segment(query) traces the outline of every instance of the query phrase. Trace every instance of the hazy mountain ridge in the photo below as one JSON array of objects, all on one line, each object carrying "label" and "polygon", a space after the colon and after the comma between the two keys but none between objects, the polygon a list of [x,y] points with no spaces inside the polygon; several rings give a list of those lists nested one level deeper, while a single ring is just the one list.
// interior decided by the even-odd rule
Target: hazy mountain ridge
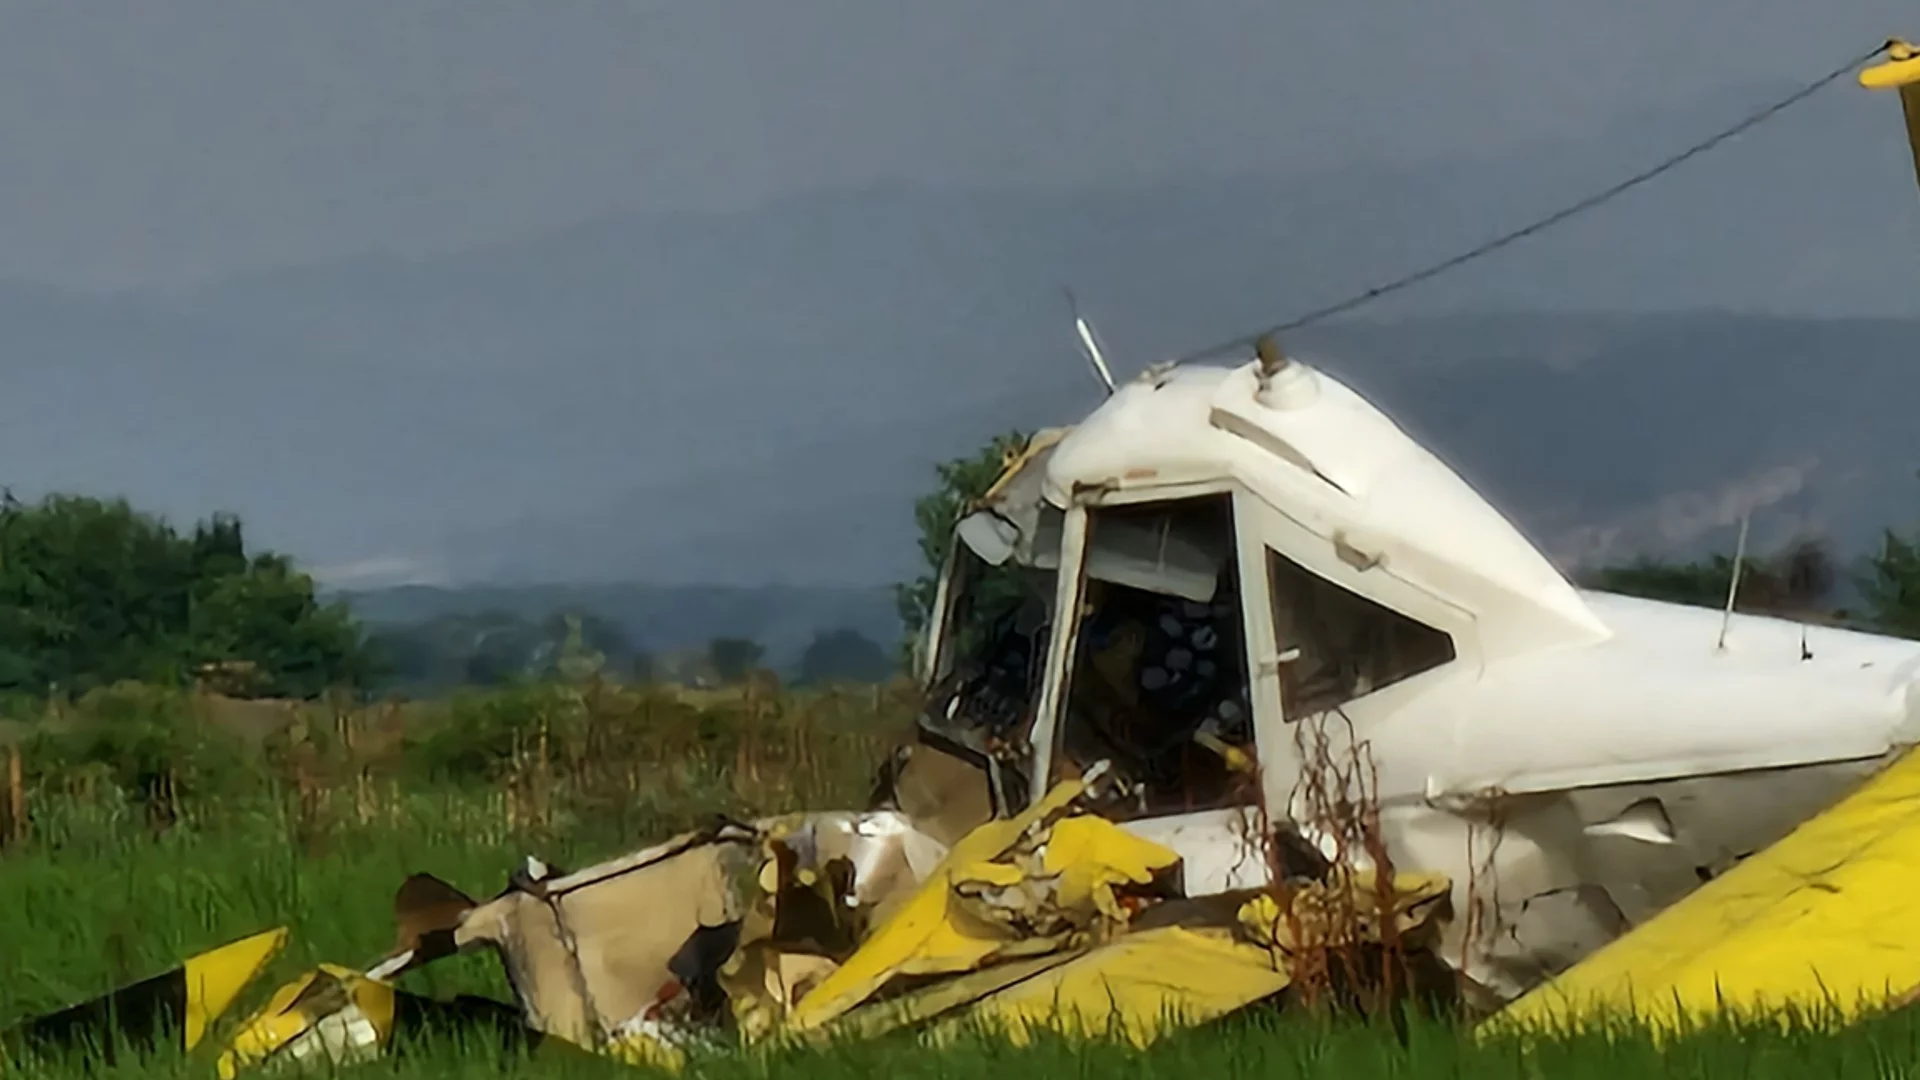
[{"label": "hazy mountain ridge", "polygon": [[[178,517],[231,508],[246,515],[254,538],[326,569],[380,568],[387,580],[788,583],[866,588],[916,572],[910,502],[933,482],[933,466],[1008,428],[1074,421],[1099,399],[1073,344],[1061,287],[1075,287],[1122,372],[1336,298],[1472,244],[1669,154],[1775,94],[1755,87],[1493,158],[1088,191],[924,191],[896,187],[822,193],[736,214],[619,216],[442,259],[362,259],[266,274],[180,294],[84,299],[0,285],[0,349],[11,358],[0,395],[0,483],[125,493]],[[1853,545],[1907,510],[1915,443],[1899,407],[1916,389],[1908,358],[1915,325],[1881,318],[1646,313],[1658,309],[1911,310],[1911,246],[1891,238],[1920,224],[1896,108],[1880,97],[1833,93],[1578,222],[1365,312],[1368,321],[1301,332],[1288,343],[1377,399],[1553,550],[1580,556],[1700,543],[1735,495],[1775,500],[1760,525],[1782,529],[1813,518]],[[1440,315],[1491,307],[1514,311],[1619,310],[1623,314]]]},{"label": "hazy mountain ridge", "polygon": [[536,622],[558,613],[596,616],[618,626],[634,649],[655,656],[703,648],[715,638],[736,637],[756,641],[767,649],[767,662],[778,668],[790,667],[817,633],[848,628],[889,647],[898,641],[902,632],[891,590],[811,588],[784,586],[652,586],[635,583],[445,588],[418,586],[336,592],[364,623],[375,629],[420,624],[451,615],[479,616],[500,613]]}]

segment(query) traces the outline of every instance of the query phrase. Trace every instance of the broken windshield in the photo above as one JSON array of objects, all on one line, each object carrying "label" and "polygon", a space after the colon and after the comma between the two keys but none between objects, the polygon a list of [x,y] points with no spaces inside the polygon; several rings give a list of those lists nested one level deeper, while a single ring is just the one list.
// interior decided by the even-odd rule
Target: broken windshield
[{"label": "broken windshield", "polygon": [[1108,761],[1118,784],[1132,796],[1132,806],[1109,808],[1120,819],[1218,809],[1251,802],[1255,755],[1241,593],[1234,557],[1235,541],[1230,497],[1214,495],[1092,509],[1089,515],[1085,588],[1051,780],[1070,778],[1098,761]]},{"label": "broken windshield", "polygon": [[986,738],[964,740],[983,750],[989,745],[1018,743],[1037,703],[1051,622],[1064,514],[1045,500],[1041,487],[1056,438],[1035,437],[1021,457],[956,526],[946,608],[942,616],[932,674],[936,700],[941,701],[948,729],[972,730]]},{"label": "broken windshield", "polygon": [[1001,548],[997,565],[979,551],[984,546],[964,527],[959,534],[955,567],[936,683],[951,690],[955,700],[947,718],[965,727],[984,728],[990,736],[1008,740],[1030,721],[1037,696],[1051,623],[1056,570],[1032,565],[1032,559],[1016,557],[1009,548]]}]

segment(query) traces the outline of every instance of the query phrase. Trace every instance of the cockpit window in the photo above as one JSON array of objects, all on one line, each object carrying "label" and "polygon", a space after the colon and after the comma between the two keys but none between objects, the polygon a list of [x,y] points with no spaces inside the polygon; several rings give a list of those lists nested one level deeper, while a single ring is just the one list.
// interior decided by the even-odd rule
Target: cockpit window
[{"label": "cockpit window", "polygon": [[1230,496],[1223,495],[1090,510],[1082,617],[1060,727],[1054,779],[1075,775],[1099,760],[1108,760],[1130,795],[1130,805],[1113,809],[1120,817],[1153,816],[1240,805],[1253,801],[1254,745],[1240,589],[1236,570]]},{"label": "cockpit window", "polygon": [[1289,721],[1324,713],[1390,685],[1445,665],[1457,654],[1451,636],[1350,591],[1314,573],[1270,548],[1268,554],[1276,643],[1289,660],[1280,669],[1284,718]]}]

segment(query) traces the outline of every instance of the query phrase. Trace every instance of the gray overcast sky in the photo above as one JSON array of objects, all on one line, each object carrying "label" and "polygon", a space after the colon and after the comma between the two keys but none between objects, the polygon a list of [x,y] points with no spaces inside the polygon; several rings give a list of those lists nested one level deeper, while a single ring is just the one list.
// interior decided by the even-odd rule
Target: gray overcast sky
[{"label": "gray overcast sky", "polygon": [[[1069,422],[1096,397],[1063,323],[1058,287],[1069,280],[1088,303],[1123,370],[1376,284],[1615,181],[1895,34],[1920,35],[1914,0],[0,0],[0,484],[122,495],[183,521],[222,508],[243,514],[253,537],[317,566],[419,566],[455,576],[588,574],[653,580],[885,580],[913,570],[911,503],[935,462],[1006,426]],[[1849,85],[1605,210],[1370,311],[1726,310],[1912,316],[1920,201],[1900,134],[1899,103]],[[1689,427],[1637,458],[1646,490],[1607,486],[1622,448],[1600,438],[1568,444],[1554,464],[1620,510],[1669,494],[1658,475],[1668,460],[1742,446],[1686,483],[1709,493],[1815,454],[1846,465],[1910,457],[1905,419],[1856,438],[1852,406],[1833,405],[1805,444],[1749,447],[1746,414]],[[1510,415],[1564,392],[1513,364],[1428,409],[1462,446],[1461,432],[1513,430]],[[1632,326],[1462,343],[1476,357],[1638,352]],[[1902,348],[1862,332],[1776,343],[1820,356]],[[1491,479],[1521,490],[1522,471],[1497,472],[1543,438],[1486,452]],[[1741,325],[1712,340],[1742,359],[1760,333]],[[1906,383],[1864,389],[1873,405],[1901,401]]]},{"label": "gray overcast sky", "polygon": [[1673,0],[1281,3],[1276,0],[1011,0],[963,3],[500,0],[0,0],[0,277],[90,288],[157,286],[375,251],[406,255],[457,250],[622,209],[723,208],[810,189],[892,179],[944,186],[1120,186],[1191,174],[1281,173],[1374,159],[1477,151],[1740,84],[1807,77],[1895,32],[1920,33],[1920,9],[1899,0]]}]

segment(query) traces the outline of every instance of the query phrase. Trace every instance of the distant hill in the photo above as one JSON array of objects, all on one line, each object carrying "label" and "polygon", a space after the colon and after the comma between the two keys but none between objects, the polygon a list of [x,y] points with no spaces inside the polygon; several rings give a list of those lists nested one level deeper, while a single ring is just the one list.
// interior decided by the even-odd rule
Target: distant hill
[{"label": "distant hill", "polygon": [[[1810,531],[1832,539],[1844,555],[1863,552],[1883,526],[1920,527],[1920,435],[1908,404],[1920,390],[1919,321],[1869,319],[1813,319],[1697,314],[1477,315],[1337,325],[1299,336],[1298,350],[1370,395],[1459,469],[1570,570],[1641,555],[1731,550],[1740,514],[1752,508],[1756,552]],[[620,626],[640,650],[659,653],[698,647],[718,636],[750,637],[767,645],[773,664],[790,667],[815,632],[849,627],[878,642],[897,642],[901,628],[886,588],[632,584],[448,588],[406,587],[344,594],[366,620],[386,624],[498,610],[536,619],[562,609],[598,615]],[[831,566],[852,552],[911,542],[908,506],[931,480],[917,465],[883,486],[888,461],[838,463],[854,472],[831,476],[816,458],[788,462],[822,489],[791,487],[738,507],[741,519],[765,524],[737,534],[704,535],[691,523],[679,535],[725,569],[727,559],[744,575],[771,546],[786,548],[785,564],[803,574],[809,556]],[[649,504],[614,502],[594,515],[523,526],[501,536],[522,552],[565,552],[589,565],[598,546],[622,535],[624,514],[646,514]],[[1091,404],[1084,388],[1061,385],[1059,419]],[[972,420],[974,431],[996,431],[999,412],[983,408]]]},{"label": "distant hill", "polygon": [[486,616],[498,613],[534,623],[558,613],[595,616],[620,628],[633,650],[656,655],[701,648],[718,637],[748,638],[765,646],[769,665],[789,670],[816,634],[847,628],[888,646],[899,641],[902,631],[890,590],[785,587],[667,586],[610,584],[448,588],[415,586],[332,593],[374,629],[421,624],[451,616]]}]

